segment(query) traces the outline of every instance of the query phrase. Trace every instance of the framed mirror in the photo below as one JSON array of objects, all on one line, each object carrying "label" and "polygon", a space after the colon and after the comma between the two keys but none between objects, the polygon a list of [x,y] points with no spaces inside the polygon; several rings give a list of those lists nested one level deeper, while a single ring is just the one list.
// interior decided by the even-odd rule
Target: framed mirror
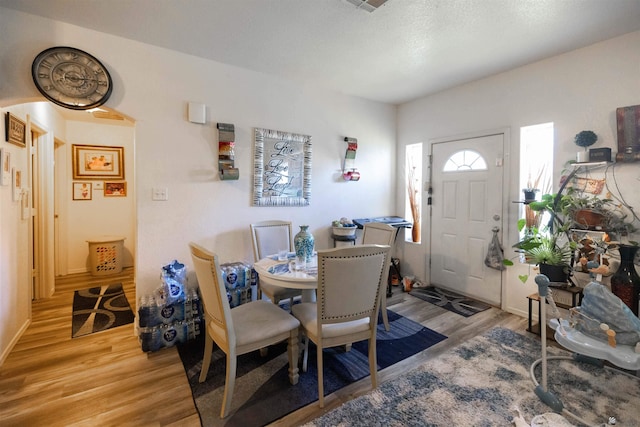
[{"label": "framed mirror", "polygon": [[311,136],[259,128],[255,128],[254,167],[254,183],[253,206],[306,206],[310,204],[311,190]]}]

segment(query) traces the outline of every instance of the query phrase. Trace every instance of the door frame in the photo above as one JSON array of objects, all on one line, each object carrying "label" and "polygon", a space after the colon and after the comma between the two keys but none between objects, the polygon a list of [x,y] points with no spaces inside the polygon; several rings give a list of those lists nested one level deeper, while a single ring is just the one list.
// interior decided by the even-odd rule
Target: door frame
[{"label": "door frame", "polygon": [[[510,158],[511,136],[509,127],[505,127],[448,136],[437,138],[428,139],[428,150],[423,150],[423,169],[428,171],[428,175],[427,187],[431,188],[433,168],[437,166],[433,164],[433,145],[439,143],[444,143],[457,141],[465,139],[471,139],[496,135],[503,135],[503,151],[502,163],[503,173],[502,177],[503,181],[503,192],[501,200],[501,215],[503,222],[503,229],[499,232],[501,243],[510,233],[509,227],[512,222],[508,215],[509,211],[511,189],[510,187],[511,165]],[[429,225],[426,238],[429,244],[425,246],[425,258],[428,262],[425,263],[425,276],[429,281],[431,277],[431,254],[432,230],[432,206],[426,204],[430,198],[428,197],[423,199],[423,212],[428,212],[428,217]],[[507,297],[505,271],[501,272],[501,309],[505,310]]]}]

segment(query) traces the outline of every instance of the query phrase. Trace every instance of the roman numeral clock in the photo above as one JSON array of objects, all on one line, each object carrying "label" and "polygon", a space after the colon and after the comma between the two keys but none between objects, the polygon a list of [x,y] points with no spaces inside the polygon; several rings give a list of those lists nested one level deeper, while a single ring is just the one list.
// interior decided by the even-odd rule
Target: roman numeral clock
[{"label": "roman numeral clock", "polygon": [[32,76],[37,89],[50,101],[60,106],[75,110],[85,110],[98,107],[106,102],[112,93],[112,79],[105,66],[93,56],[79,49],[68,47],[53,47],[43,51],[37,55],[32,64]]}]

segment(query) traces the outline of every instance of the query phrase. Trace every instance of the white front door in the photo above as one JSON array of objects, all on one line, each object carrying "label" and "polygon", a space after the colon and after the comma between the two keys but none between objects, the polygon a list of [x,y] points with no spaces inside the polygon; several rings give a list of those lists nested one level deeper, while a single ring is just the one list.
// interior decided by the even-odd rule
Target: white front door
[{"label": "white front door", "polygon": [[432,170],[431,271],[430,283],[497,306],[501,306],[502,286],[500,271],[485,266],[484,261],[493,234],[492,229],[497,226],[502,231],[503,167],[504,133],[442,142],[432,144]]}]

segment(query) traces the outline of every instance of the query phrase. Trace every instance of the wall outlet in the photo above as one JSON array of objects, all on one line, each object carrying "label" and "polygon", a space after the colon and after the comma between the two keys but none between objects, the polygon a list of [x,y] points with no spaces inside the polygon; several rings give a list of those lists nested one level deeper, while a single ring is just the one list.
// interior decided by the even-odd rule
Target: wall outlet
[{"label": "wall outlet", "polygon": [[167,201],[168,199],[168,188],[164,187],[162,188],[153,188],[152,196],[152,200],[157,201]]}]

